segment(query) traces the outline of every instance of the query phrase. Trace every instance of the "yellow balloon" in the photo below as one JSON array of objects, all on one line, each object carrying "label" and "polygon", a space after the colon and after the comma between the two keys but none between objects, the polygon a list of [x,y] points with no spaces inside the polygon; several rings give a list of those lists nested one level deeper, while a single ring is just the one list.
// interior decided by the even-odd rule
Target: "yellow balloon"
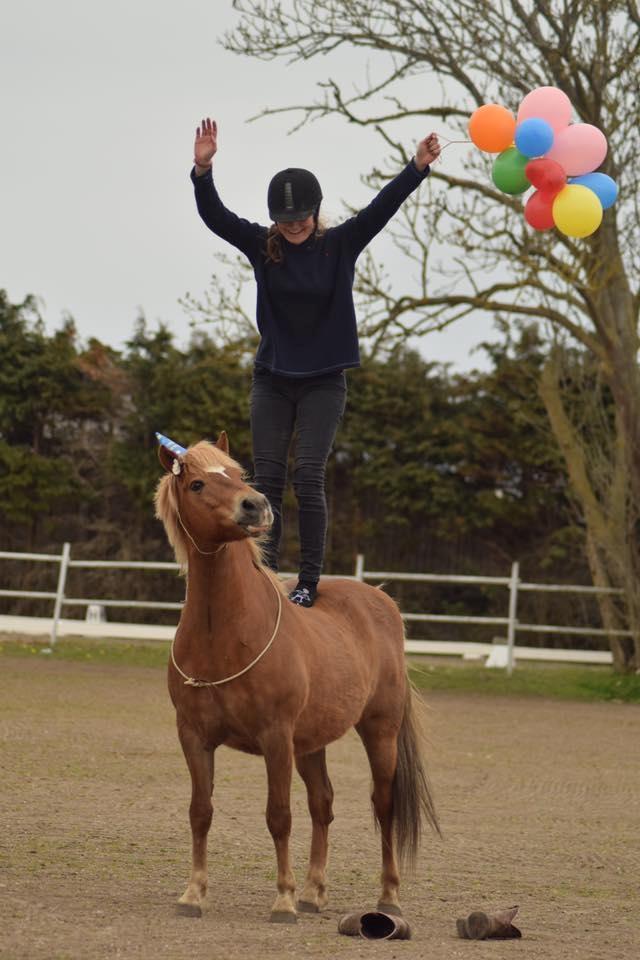
[{"label": "yellow balloon", "polygon": [[587,187],[577,184],[567,184],[555,197],[552,208],[553,219],[558,230],[568,236],[578,238],[586,237],[595,232],[602,222],[603,210],[600,200],[594,192]]}]

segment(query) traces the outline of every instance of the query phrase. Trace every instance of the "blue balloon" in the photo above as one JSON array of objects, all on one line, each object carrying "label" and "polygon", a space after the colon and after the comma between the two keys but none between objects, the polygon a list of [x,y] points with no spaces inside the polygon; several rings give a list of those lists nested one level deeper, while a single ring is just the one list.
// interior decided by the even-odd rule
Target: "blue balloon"
[{"label": "blue balloon", "polygon": [[604,210],[607,209],[614,203],[617,198],[618,192],[618,187],[616,183],[612,178],[605,174],[597,172],[593,172],[584,175],[569,179],[569,183],[582,185],[593,191],[598,197]]},{"label": "blue balloon", "polygon": [[515,133],[515,145],[521,153],[530,158],[542,156],[548,152],[553,145],[554,137],[554,130],[548,122],[540,118],[530,118],[524,120],[517,125]]}]

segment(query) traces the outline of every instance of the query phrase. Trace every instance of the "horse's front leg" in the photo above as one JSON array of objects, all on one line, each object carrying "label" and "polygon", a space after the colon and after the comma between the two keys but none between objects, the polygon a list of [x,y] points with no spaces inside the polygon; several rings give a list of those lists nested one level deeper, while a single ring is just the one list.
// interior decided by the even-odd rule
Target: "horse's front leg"
[{"label": "horse's front leg", "polygon": [[192,794],[189,812],[192,835],[192,868],[190,880],[185,891],[178,901],[177,910],[180,915],[200,917],[202,913],[201,906],[207,892],[207,837],[213,814],[212,798],[214,769],[214,750],[205,748],[198,736],[188,727],[179,724],[178,731],[180,741],[191,776]]},{"label": "horse's front leg", "polygon": [[268,783],[268,797],[266,815],[267,826],[272,836],[275,848],[277,861],[277,886],[278,894],[273,905],[270,920],[274,922],[295,923],[297,919],[295,904],[295,878],[291,868],[289,852],[289,840],[291,829],[290,793],[291,787],[293,759],[293,745],[291,729],[279,728],[271,730],[261,737],[261,744],[266,766]]}]

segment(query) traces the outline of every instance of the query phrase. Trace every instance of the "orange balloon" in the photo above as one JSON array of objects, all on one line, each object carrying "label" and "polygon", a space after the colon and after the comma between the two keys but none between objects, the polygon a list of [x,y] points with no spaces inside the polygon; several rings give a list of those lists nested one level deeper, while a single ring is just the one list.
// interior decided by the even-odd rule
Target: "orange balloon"
[{"label": "orange balloon", "polygon": [[515,117],[508,109],[498,104],[485,104],[476,110],[471,116],[468,127],[470,138],[479,149],[491,153],[499,153],[511,146],[514,138],[516,123]]}]

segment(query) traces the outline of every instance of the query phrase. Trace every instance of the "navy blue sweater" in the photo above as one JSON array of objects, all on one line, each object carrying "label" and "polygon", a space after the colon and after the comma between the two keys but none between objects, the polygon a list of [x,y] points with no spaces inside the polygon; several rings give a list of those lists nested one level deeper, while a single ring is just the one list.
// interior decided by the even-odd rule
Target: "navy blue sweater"
[{"label": "navy blue sweater", "polygon": [[211,172],[196,177],[194,168],[191,173],[199,215],[215,234],[238,248],[251,262],[257,284],[257,324],[261,339],[255,360],[256,364],[278,374],[293,377],[307,377],[359,366],[358,336],[352,290],[356,260],[361,252],[429,173],[428,166],[422,174],[411,161],[369,204],[355,216],[317,236],[313,235],[300,245],[291,244],[282,237],[283,262],[275,263],[266,259],[267,227],[240,218],[224,206],[214,185]]}]

